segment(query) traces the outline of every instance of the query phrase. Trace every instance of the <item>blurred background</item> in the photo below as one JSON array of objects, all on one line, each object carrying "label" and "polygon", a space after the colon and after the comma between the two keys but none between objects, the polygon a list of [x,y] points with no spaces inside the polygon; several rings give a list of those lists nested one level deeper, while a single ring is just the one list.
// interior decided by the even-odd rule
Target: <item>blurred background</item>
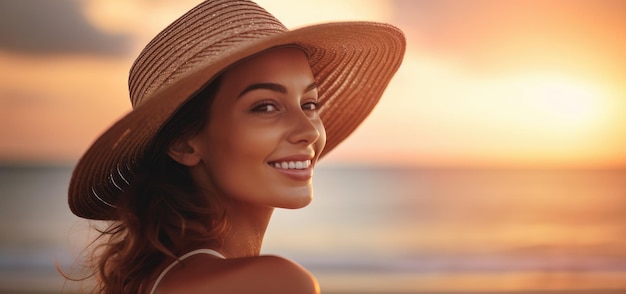
[{"label": "blurred background", "polygon": [[[510,0],[318,0],[314,1],[258,0],[260,4],[291,28],[327,21],[362,20],[389,22],[401,28],[409,39],[405,61],[375,111],[353,135],[321,162],[315,177],[316,198],[311,206],[297,211],[277,211],[267,232],[263,252],[286,256],[301,263],[317,276],[325,293],[424,293],[551,292],[622,293],[626,292],[626,24],[626,2],[618,0]],[[200,1],[188,0],[0,0],[0,293],[56,293],[76,289],[56,272],[55,263],[70,273],[90,236],[89,223],[72,215],[66,204],[66,191],[73,164],[99,133],[131,109],[127,91],[128,70],[140,50],[160,30]]]}]

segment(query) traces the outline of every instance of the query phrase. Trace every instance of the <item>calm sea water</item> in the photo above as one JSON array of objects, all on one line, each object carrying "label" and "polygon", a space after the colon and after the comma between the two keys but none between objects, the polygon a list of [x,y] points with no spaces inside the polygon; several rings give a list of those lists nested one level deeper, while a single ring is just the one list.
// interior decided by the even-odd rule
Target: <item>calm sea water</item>
[{"label": "calm sea water", "polygon": [[[626,171],[514,170],[444,170],[321,166],[315,172],[315,199],[309,207],[299,210],[276,210],[266,236],[263,253],[282,255],[298,261],[316,275],[325,293],[394,293],[443,292],[463,293],[556,291],[588,293],[626,293]],[[54,262],[69,270],[87,239],[87,223],[71,214],[66,203],[66,191],[72,167],[0,167],[0,293],[59,293],[64,281],[56,272]]]}]

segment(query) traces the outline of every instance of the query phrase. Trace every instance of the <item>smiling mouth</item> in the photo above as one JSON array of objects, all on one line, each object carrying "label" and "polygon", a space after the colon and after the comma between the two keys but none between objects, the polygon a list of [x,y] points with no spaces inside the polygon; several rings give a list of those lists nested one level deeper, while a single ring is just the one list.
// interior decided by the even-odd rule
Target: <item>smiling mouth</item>
[{"label": "smiling mouth", "polygon": [[278,169],[301,170],[309,168],[311,165],[311,160],[306,160],[304,161],[289,161],[273,162],[269,162],[268,164],[273,167]]}]

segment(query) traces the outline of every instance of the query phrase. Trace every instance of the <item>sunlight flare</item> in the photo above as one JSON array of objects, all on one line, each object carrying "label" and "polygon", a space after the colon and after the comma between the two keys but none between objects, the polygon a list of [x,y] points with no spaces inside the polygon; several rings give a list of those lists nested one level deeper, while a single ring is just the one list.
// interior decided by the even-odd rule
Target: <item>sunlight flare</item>
[{"label": "sunlight flare", "polygon": [[525,87],[520,98],[524,99],[528,105],[536,114],[542,116],[546,123],[552,124],[556,124],[565,131],[568,129],[583,128],[595,124],[602,119],[607,110],[606,95],[602,90],[588,83],[563,76],[553,75],[538,75],[526,77],[521,79]]}]

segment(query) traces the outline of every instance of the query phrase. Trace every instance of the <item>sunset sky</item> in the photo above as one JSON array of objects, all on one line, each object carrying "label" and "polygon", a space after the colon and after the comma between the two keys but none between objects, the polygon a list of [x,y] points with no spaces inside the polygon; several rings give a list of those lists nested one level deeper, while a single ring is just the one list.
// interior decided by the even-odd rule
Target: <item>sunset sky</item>
[{"label": "sunset sky", "polygon": [[[257,2],[291,28],[327,21],[366,20],[389,22],[401,28],[407,34],[408,48],[404,62],[375,111],[359,129],[326,159],[330,164],[395,164],[431,167],[505,167],[622,168],[626,166],[626,0],[513,0],[509,1],[467,0],[319,0],[311,1],[265,0]],[[8,0],[0,2],[0,162],[32,162],[73,163],[99,134],[130,109],[127,91],[128,70],[139,51],[158,31],[199,2],[187,0]]]}]

